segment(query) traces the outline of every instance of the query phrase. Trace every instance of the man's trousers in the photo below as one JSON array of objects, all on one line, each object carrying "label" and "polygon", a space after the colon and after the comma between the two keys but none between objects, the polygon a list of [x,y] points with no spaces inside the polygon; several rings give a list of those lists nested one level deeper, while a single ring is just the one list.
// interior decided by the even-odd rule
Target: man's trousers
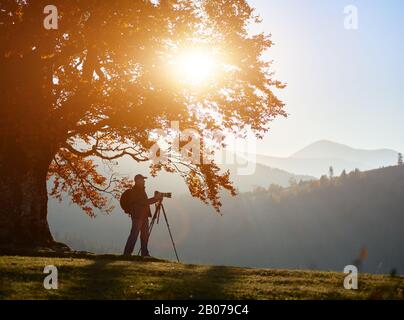
[{"label": "man's trousers", "polygon": [[144,256],[149,255],[148,249],[149,225],[148,217],[137,218],[134,216],[132,216],[132,226],[131,231],[126,244],[124,251],[124,255],[131,255],[134,249],[140,231],[141,249],[141,255]]}]

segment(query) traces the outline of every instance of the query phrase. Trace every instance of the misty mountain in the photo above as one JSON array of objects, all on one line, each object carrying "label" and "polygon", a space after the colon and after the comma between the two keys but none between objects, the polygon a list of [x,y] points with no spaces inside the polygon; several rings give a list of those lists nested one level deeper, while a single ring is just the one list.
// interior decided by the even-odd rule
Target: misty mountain
[{"label": "misty mountain", "polygon": [[292,158],[309,159],[313,158],[344,159],[354,162],[358,162],[375,167],[386,166],[396,164],[397,160],[398,152],[388,149],[371,150],[355,149],[345,145],[325,140],[322,140],[314,143],[306,147],[290,156]]},{"label": "misty mountain", "polygon": [[243,172],[243,166],[238,164],[228,165],[221,165],[222,170],[229,170],[231,175],[231,180],[239,192],[247,192],[252,191],[256,188],[268,188],[272,184],[276,184],[285,187],[289,186],[291,181],[306,181],[315,179],[316,178],[308,175],[299,175],[293,174],[284,170],[274,168],[258,163],[249,163],[248,165],[252,167],[253,173],[251,174],[241,175],[240,172]]},{"label": "misty mountain", "polygon": [[[247,162],[245,158],[238,154],[232,153],[227,151],[223,151],[224,155],[222,159],[218,164],[223,171],[229,170],[231,174],[230,178],[236,188],[240,192],[247,192],[252,191],[258,187],[262,187],[266,188],[273,184],[277,184],[285,187],[289,186],[290,181],[304,181],[316,179],[315,177],[307,175],[298,175],[279,169],[269,167],[269,166],[251,161]],[[150,190],[159,190],[163,192],[167,191],[172,192],[177,195],[184,194],[188,194],[188,189],[183,180],[179,175],[172,174],[161,171],[156,178],[152,177],[148,174],[149,170],[149,163],[138,163],[134,164],[132,159],[124,158],[118,162],[116,169],[119,175],[125,175],[133,177],[139,172],[149,177],[147,184]],[[104,174],[108,175],[107,170],[103,170]]]},{"label": "misty mountain", "polygon": [[256,155],[256,162],[272,167],[282,169],[297,174],[305,174],[317,177],[328,173],[329,167],[333,166],[335,174],[339,174],[344,170],[351,171],[357,168],[363,171],[379,168],[385,166],[395,165],[397,162],[398,152],[389,149],[371,150],[354,149],[348,146],[325,140],[313,143],[288,157],[275,157],[263,155]]},{"label": "misty mountain", "polygon": [[[180,257],[184,262],[259,267],[328,269],[342,271],[345,265],[354,263],[365,249],[366,255],[361,267],[364,272],[387,273],[393,269],[404,273],[404,240],[402,236],[404,229],[404,167],[390,167],[362,173],[358,172],[339,178],[303,182],[287,188],[275,187],[242,194],[236,197],[224,195],[222,215],[217,214],[212,208],[186,195],[173,198],[165,201],[168,217]],[[49,221],[51,229],[57,240],[65,242],[75,249],[97,252],[121,253],[130,229],[130,219],[118,209],[109,215],[100,215],[95,219],[89,218],[76,207],[51,201],[49,209]],[[164,220],[160,222],[152,232],[150,249],[154,256],[175,259]]]},{"label": "misty mountain", "polygon": [[[235,164],[222,164],[218,166],[224,171],[229,170],[231,175],[230,178],[236,188],[240,192],[248,192],[260,187],[266,188],[273,184],[281,185],[285,187],[289,186],[290,181],[306,181],[315,179],[316,178],[308,175],[296,175],[280,169],[273,168],[257,163],[250,163],[252,172],[248,174],[243,174],[243,172],[246,168],[247,164]],[[182,179],[177,175],[161,172],[157,178],[152,178],[148,179],[148,185],[154,189],[152,190],[166,190],[175,193],[176,195],[189,193],[187,187]],[[140,172],[147,172],[146,168]]]}]

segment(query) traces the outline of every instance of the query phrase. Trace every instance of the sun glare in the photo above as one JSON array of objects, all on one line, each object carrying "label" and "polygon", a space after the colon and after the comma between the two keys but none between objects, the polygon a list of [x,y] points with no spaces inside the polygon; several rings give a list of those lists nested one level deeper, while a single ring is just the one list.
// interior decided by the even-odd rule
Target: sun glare
[{"label": "sun glare", "polygon": [[180,80],[193,85],[201,85],[206,82],[213,77],[214,73],[215,65],[213,57],[209,52],[203,51],[186,51],[178,55],[173,63],[174,70],[177,76]]}]

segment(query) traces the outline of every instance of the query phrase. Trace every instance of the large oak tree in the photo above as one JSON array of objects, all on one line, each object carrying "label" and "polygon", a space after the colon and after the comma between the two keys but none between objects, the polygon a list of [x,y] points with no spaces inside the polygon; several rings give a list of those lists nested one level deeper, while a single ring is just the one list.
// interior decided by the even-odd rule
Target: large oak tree
[{"label": "large oak tree", "polygon": [[[58,27],[55,31],[44,28],[44,8],[49,1],[31,0],[2,0],[0,4],[0,90],[1,94],[0,127],[0,244],[18,243],[22,245],[50,245],[54,242],[47,223],[47,180],[52,183],[50,195],[59,198],[66,193],[91,216],[94,208],[109,210],[108,192],[117,193],[125,187],[127,181],[109,177],[98,170],[95,159],[112,162],[122,157],[129,157],[136,161],[147,161],[150,156],[148,151],[153,142],[149,140],[150,130],[168,128],[171,121],[179,121],[182,128],[192,128],[209,136],[214,131],[241,133],[248,128],[261,137],[268,128],[268,123],[277,115],[284,115],[283,104],[273,93],[273,88],[283,88],[282,84],[274,80],[269,69],[270,63],[263,58],[263,53],[272,45],[269,36],[262,34],[250,35],[249,24],[259,22],[252,9],[244,0],[191,1],[187,0],[135,1],[74,0],[52,1],[58,11]],[[219,208],[220,204],[219,193],[222,188],[234,193],[227,171],[222,174],[215,163],[193,163],[173,155],[167,162],[155,164],[151,169],[154,173],[163,170],[179,174],[183,177],[192,195]],[[196,88],[175,77],[168,65],[181,48],[202,48],[214,53],[217,63],[214,78]]]}]

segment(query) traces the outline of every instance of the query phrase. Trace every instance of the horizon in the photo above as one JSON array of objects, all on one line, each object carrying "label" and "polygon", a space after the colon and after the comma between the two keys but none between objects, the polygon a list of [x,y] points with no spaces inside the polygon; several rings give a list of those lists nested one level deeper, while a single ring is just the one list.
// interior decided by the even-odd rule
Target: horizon
[{"label": "horizon", "polygon": [[[364,148],[360,148],[350,145],[326,139],[319,139],[308,144],[299,149],[294,151],[290,154],[285,156],[280,156],[276,154],[269,154],[256,152],[255,154],[258,155],[270,156],[274,157],[285,158],[293,157],[294,154],[306,148],[318,143],[322,143],[324,142],[349,148],[353,150],[366,151],[390,151],[398,153],[396,154],[402,153],[402,151],[389,148],[379,147],[381,148],[370,149]],[[236,153],[237,152],[243,153],[243,151],[239,151],[235,150]]]}]

